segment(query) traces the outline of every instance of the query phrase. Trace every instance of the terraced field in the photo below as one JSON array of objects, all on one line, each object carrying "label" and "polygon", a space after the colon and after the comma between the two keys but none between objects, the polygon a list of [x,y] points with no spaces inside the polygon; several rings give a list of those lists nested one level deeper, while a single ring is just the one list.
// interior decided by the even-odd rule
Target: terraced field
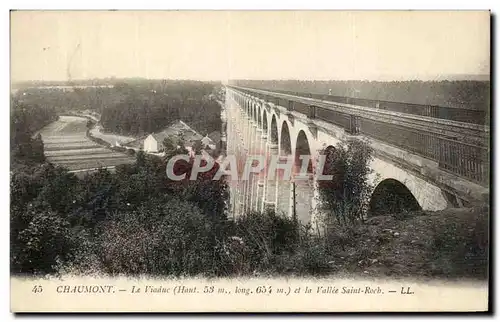
[{"label": "terraced field", "polygon": [[87,119],[82,117],[72,116],[60,116],[59,120],[43,128],[40,132],[44,143],[45,155],[50,162],[66,167],[72,171],[78,171],[103,167],[113,167],[120,164],[135,162],[135,159],[123,153],[113,151],[97,144],[86,137],[86,127]]}]

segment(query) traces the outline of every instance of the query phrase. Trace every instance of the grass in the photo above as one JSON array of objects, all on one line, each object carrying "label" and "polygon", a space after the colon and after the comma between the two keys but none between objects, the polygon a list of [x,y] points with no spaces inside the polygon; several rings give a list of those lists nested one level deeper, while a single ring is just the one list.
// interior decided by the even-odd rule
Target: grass
[{"label": "grass", "polygon": [[[403,216],[380,216],[371,218],[364,224],[355,228],[348,233],[347,242],[342,240],[342,234],[332,230],[329,239],[334,254],[331,259],[335,270],[345,273],[357,273],[365,276],[416,277],[463,278],[483,279],[487,278],[488,261],[488,235],[489,219],[488,210],[484,208],[448,209],[436,212],[418,212],[408,213]],[[341,244],[346,245],[342,250]]]},{"label": "grass", "polygon": [[372,217],[362,224],[348,228],[331,227],[325,235],[311,235],[304,231],[299,235],[293,235],[293,224],[287,219],[281,219],[271,215],[258,214],[237,220],[238,229],[233,233],[241,241],[230,255],[231,262],[236,264],[232,269],[237,275],[280,276],[335,276],[375,278],[432,279],[468,279],[485,280],[488,276],[488,239],[489,215],[488,208],[450,209],[434,212],[418,212]]}]

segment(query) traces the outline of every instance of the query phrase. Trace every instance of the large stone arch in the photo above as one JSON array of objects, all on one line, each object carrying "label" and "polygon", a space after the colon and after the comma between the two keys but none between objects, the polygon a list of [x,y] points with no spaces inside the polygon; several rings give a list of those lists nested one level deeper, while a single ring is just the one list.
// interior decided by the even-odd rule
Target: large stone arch
[{"label": "large stone arch", "polygon": [[381,181],[375,188],[370,199],[368,214],[371,216],[389,214],[400,213],[404,211],[414,211],[422,209],[417,200],[408,187],[396,179],[389,178]]},{"label": "large stone arch", "polygon": [[[321,194],[324,193],[329,194],[336,190],[335,181],[331,179],[326,180],[325,176],[335,175],[336,170],[334,162],[336,155],[336,149],[332,144],[328,145],[324,144],[326,145],[319,151],[318,156],[318,160],[321,156],[323,160],[323,165],[315,168],[316,175],[314,183],[316,187],[315,191],[315,195],[316,199],[314,199],[317,213],[316,214],[321,216],[324,220],[326,218],[322,216],[327,214],[323,212],[327,209],[327,205],[321,203]],[[323,220],[321,223],[322,224],[326,223]]]},{"label": "large stone arch", "polygon": [[[310,143],[304,130],[298,130],[295,146],[294,165],[295,170],[294,171],[295,175],[293,183],[294,185],[294,190],[292,187],[292,215],[302,224],[306,225],[310,223],[313,207],[314,188],[313,173],[313,155]],[[301,172],[304,162],[308,162],[306,167],[305,165],[306,173]],[[306,156],[309,158],[300,158],[300,156]]]},{"label": "large stone arch", "polygon": [[432,184],[387,160],[375,157],[370,164],[370,167],[375,171],[370,175],[371,183],[376,187],[381,182],[386,179],[393,179],[398,181],[405,185],[407,189],[411,192],[418,202],[422,209],[433,211],[445,209],[450,204],[440,188]]},{"label": "large stone arch", "polygon": [[292,145],[290,128],[285,120],[282,123],[280,136],[279,153],[279,154],[283,156],[292,154]]},{"label": "large stone arch", "polygon": [[[277,185],[277,207],[278,211],[282,213],[286,216],[290,216],[291,206],[291,177],[285,175],[285,171],[281,169],[277,171],[277,176],[278,180]],[[282,121],[281,125],[280,136],[279,151],[280,159],[280,163],[285,163],[288,161],[288,157],[292,155],[291,129],[286,121]]]},{"label": "large stone arch", "polygon": [[262,111],[261,104],[258,104],[257,113],[257,123],[259,127],[260,128],[262,129],[263,128],[262,121]]},{"label": "large stone arch", "polygon": [[[298,120],[296,119],[293,126],[293,130],[291,131],[292,137],[292,150],[295,154],[296,144],[298,142],[298,138],[299,134],[304,135],[308,142],[311,153],[311,155],[317,155],[318,151],[318,142],[317,138],[313,135],[308,127],[303,121],[304,120]],[[304,133],[300,134],[301,130]],[[313,161],[313,166],[314,164],[314,159]]]},{"label": "large stone arch", "polygon": [[309,156],[309,160],[307,168],[307,173],[312,175],[313,171],[313,155],[311,147],[311,143],[308,138],[304,130],[299,130],[297,134],[295,148],[294,162],[296,171],[294,172],[299,173],[303,161],[299,158],[301,155],[305,155]]},{"label": "large stone arch", "polygon": [[323,173],[318,173],[318,174],[326,176],[327,175],[333,175],[335,170],[332,168],[332,164],[334,160],[335,156],[336,148],[332,145],[328,145],[319,152],[319,155],[323,156],[324,160],[323,165],[321,171]]},{"label": "large stone arch", "polygon": [[[269,121],[269,125],[267,141],[268,142],[266,152],[267,150],[267,165],[272,160],[278,156],[279,135],[278,122],[278,118],[276,114],[270,112],[269,116],[265,111],[265,117],[270,119]],[[278,182],[275,178],[277,173],[272,174],[272,180],[269,173],[267,173],[268,178],[265,182],[265,187],[264,208],[268,209],[277,210],[277,188]]]},{"label": "large stone arch", "polygon": [[269,135],[268,130],[269,126],[268,125],[268,121],[267,112],[265,108],[263,108],[262,119],[262,126],[263,132],[264,134]]},{"label": "large stone arch", "polygon": [[272,117],[271,121],[270,134],[269,138],[271,143],[274,144],[279,144],[279,135],[277,123],[277,119],[276,114],[273,114]]}]

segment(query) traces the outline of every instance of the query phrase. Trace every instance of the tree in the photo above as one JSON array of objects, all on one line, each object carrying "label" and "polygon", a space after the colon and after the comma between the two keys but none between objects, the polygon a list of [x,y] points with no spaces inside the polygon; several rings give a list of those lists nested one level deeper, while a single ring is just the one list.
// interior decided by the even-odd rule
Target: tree
[{"label": "tree", "polygon": [[145,162],[146,157],[145,153],[141,148],[136,154],[136,163],[137,167],[142,167],[144,166],[146,161]]},{"label": "tree", "polygon": [[33,161],[37,162],[38,163],[43,163],[45,160],[44,150],[44,146],[42,138],[40,133],[38,133],[31,143],[32,148],[31,149],[32,157]]},{"label": "tree", "polygon": [[166,156],[171,156],[175,155],[176,150],[177,152],[178,143],[173,137],[169,136],[164,139],[162,143],[164,152]]},{"label": "tree", "polygon": [[328,224],[335,220],[342,226],[354,225],[362,221],[368,205],[370,194],[373,188],[369,182],[368,177],[372,171],[369,166],[372,156],[372,148],[367,142],[359,140],[353,140],[345,144],[341,143],[334,148],[326,149],[320,153],[326,156],[326,161],[322,174],[334,176],[331,181],[322,180],[318,181],[319,189],[319,200],[323,210],[326,223]]},{"label": "tree", "polygon": [[203,145],[201,141],[202,140],[196,140],[193,144],[192,149],[195,155],[200,155],[203,149]]}]

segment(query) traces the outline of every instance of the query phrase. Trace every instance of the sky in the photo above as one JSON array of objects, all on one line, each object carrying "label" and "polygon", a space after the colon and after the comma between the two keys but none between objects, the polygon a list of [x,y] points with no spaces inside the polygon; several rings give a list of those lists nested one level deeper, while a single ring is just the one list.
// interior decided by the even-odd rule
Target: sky
[{"label": "sky", "polygon": [[11,78],[13,82],[28,80],[60,80],[114,77],[118,78],[131,77],[210,80],[247,79],[320,79],[340,80],[345,79],[378,80],[428,79],[445,78],[449,75],[489,75],[490,47],[490,13],[485,11],[165,11],[13,11],[11,15]]}]

